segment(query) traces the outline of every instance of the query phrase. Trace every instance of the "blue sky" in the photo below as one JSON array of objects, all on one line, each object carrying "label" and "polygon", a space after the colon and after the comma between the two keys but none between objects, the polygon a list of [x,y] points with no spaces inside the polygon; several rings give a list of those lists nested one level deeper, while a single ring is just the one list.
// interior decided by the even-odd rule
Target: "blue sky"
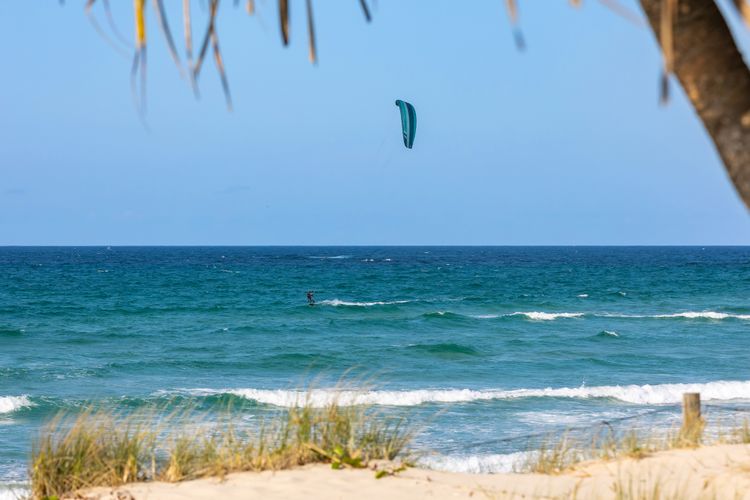
[{"label": "blue sky", "polygon": [[[257,0],[259,15],[251,18],[225,0],[217,23],[235,105],[234,113],[226,112],[216,70],[209,61],[201,76],[202,99],[197,102],[175,69],[149,10],[148,130],[140,124],[129,91],[129,63],[96,34],[83,13],[83,1],[0,2],[0,39],[5,47],[0,100],[0,244],[744,244],[750,244],[750,217],[734,192],[706,134],[675,83],[669,107],[657,105],[660,59],[650,30],[629,23],[592,0],[575,10],[565,0],[520,1],[520,19],[528,50],[516,51],[503,2],[496,0],[466,2],[379,0],[367,25],[356,1],[314,2],[320,65],[308,64],[303,0],[292,0],[292,45],[281,47],[274,0]],[[411,101],[417,108],[419,124],[414,150],[403,149],[395,98]],[[132,34],[131,1],[112,0],[122,32]],[[182,47],[178,1],[167,0],[172,26]],[[204,1],[194,1],[196,39],[201,37],[205,19]],[[732,21],[744,50],[750,46],[748,33]]]}]

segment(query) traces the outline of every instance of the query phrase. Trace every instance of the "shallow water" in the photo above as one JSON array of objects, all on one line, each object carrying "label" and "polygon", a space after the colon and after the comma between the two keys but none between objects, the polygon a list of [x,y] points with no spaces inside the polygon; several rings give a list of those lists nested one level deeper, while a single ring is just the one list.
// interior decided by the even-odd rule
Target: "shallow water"
[{"label": "shallow water", "polygon": [[[248,420],[297,401],[299,388],[314,383],[313,401],[324,405],[342,375],[365,378],[372,386],[365,392],[339,395],[345,401],[371,403],[426,423],[416,445],[441,454],[424,458],[436,467],[479,472],[505,471],[529,444],[528,433],[550,432],[663,410],[651,416],[627,421],[630,425],[667,428],[677,423],[681,393],[696,389],[712,404],[741,406],[750,401],[750,248],[416,247],[9,248],[0,250],[0,483],[23,482],[31,440],[42,424],[62,408],[73,411],[91,402],[130,408],[156,404],[233,404]],[[316,307],[307,306],[304,292],[315,289]]]}]

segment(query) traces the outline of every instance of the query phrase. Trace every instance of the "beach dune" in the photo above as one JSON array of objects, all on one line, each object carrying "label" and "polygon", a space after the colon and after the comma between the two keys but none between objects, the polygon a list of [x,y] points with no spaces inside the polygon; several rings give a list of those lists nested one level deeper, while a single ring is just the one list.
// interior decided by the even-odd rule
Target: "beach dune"
[{"label": "beach dune", "polygon": [[374,499],[403,500],[419,498],[447,499],[464,498],[508,499],[515,498],[566,499],[655,499],[668,498],[691,499],[750,499],[750,445],[718,445],[692,449],[682,449],[660,452],[638,460],[628,458],[616,460],[586,462],[565,473],[557,475],[527,474],[506,474],[484,475],[443,472],[412,468],[392,476],[376,479],[373,468],[363,469],[334,470],[324,465],[312,465],[289,470],[231,474],[223,479],[203,479],[178,483],[136,483],[117,488],[97,488],[81,492],[83,498],[100,500],[145,499],[244,499],[248,498],[279,499]]}]

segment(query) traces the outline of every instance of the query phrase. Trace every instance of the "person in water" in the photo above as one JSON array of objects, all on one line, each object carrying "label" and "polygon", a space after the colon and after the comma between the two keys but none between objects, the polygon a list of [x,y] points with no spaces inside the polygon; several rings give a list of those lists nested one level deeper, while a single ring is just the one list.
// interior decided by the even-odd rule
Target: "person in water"
[{"label": "person in water", "polygon": [[312,291],[308,291],[306,294],[308,302],[309,305],[312,306],[315,304],[314,296],[314,292]]}]

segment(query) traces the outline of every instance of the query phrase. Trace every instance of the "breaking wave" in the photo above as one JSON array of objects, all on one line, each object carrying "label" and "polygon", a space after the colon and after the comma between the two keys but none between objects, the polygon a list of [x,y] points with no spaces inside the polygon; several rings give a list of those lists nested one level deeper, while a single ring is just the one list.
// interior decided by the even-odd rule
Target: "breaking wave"
[{"label": "breaking wave", "polygon": [[13,412],[22,408],[34,406],[34,405],[26,395],[20,396],[0,396],[0,414],[4,414]]},{"label": "breaking wave", "polygon": [[324,407],[334,403],[344,406],[361,405],[414,406],[430,403],[460,403],[476,401],[534,398],[566,398],[583,399],[606,398],[634,404],[654,405],[659,404],[676,404],[681,402],[683,393],[688,392],[700,392],[703,400],[717,400],[750,399],[750,381],[718,381],[706,383],[605,386],[598,386],[570,388],[551,388],[499,390],[445,389],[350,391],[352,390],[316,389],[309,391],[253,389],[187,389],[180,392],[196,396],[207,396],[221,394],[230,394],[260,403],[282,407],[291,407],[303,404],[309,404],[315,407]]},{"label": "breaking wave", "polygon": [[534,312],[515,312],[506,316],[523,316],[528,319],[532,320],[541,321],[547,321],[554,320],[560,318],[574,318],[583,317],[585,313],[572,313],[568,312],[556,313],[551,313],[532,311]]},{"label": "breaking wave", "polygon": [[503,473],[512,472],[521,468],[528,459],[530,454],[527,452],[517,452],[508,454],[466,455],[442,456],[425,457],[418,461],[418,465],[435,470],[451,472],[468,473],[483,473],[487,474],[494,473]]},{"label": "breaking wave", "polygon": [[346,301],[338,299],[331,299],[329,300],[323,300],[316,303],[322,305],[326,305],[336,307],[369,307],[381,305],[392,305],[403,304],[413,302],[409,300],[380,301],[363,302],[351,301]]},{"label": "breaking wave", "polygon": [[655,318],[676,318],[699,319],[710,319],[714,320],[731,319],[750,320],[750,314],[736,314],[708,311],[697,312],[691,311],[677,313],[657,315],[651,316]]}]

